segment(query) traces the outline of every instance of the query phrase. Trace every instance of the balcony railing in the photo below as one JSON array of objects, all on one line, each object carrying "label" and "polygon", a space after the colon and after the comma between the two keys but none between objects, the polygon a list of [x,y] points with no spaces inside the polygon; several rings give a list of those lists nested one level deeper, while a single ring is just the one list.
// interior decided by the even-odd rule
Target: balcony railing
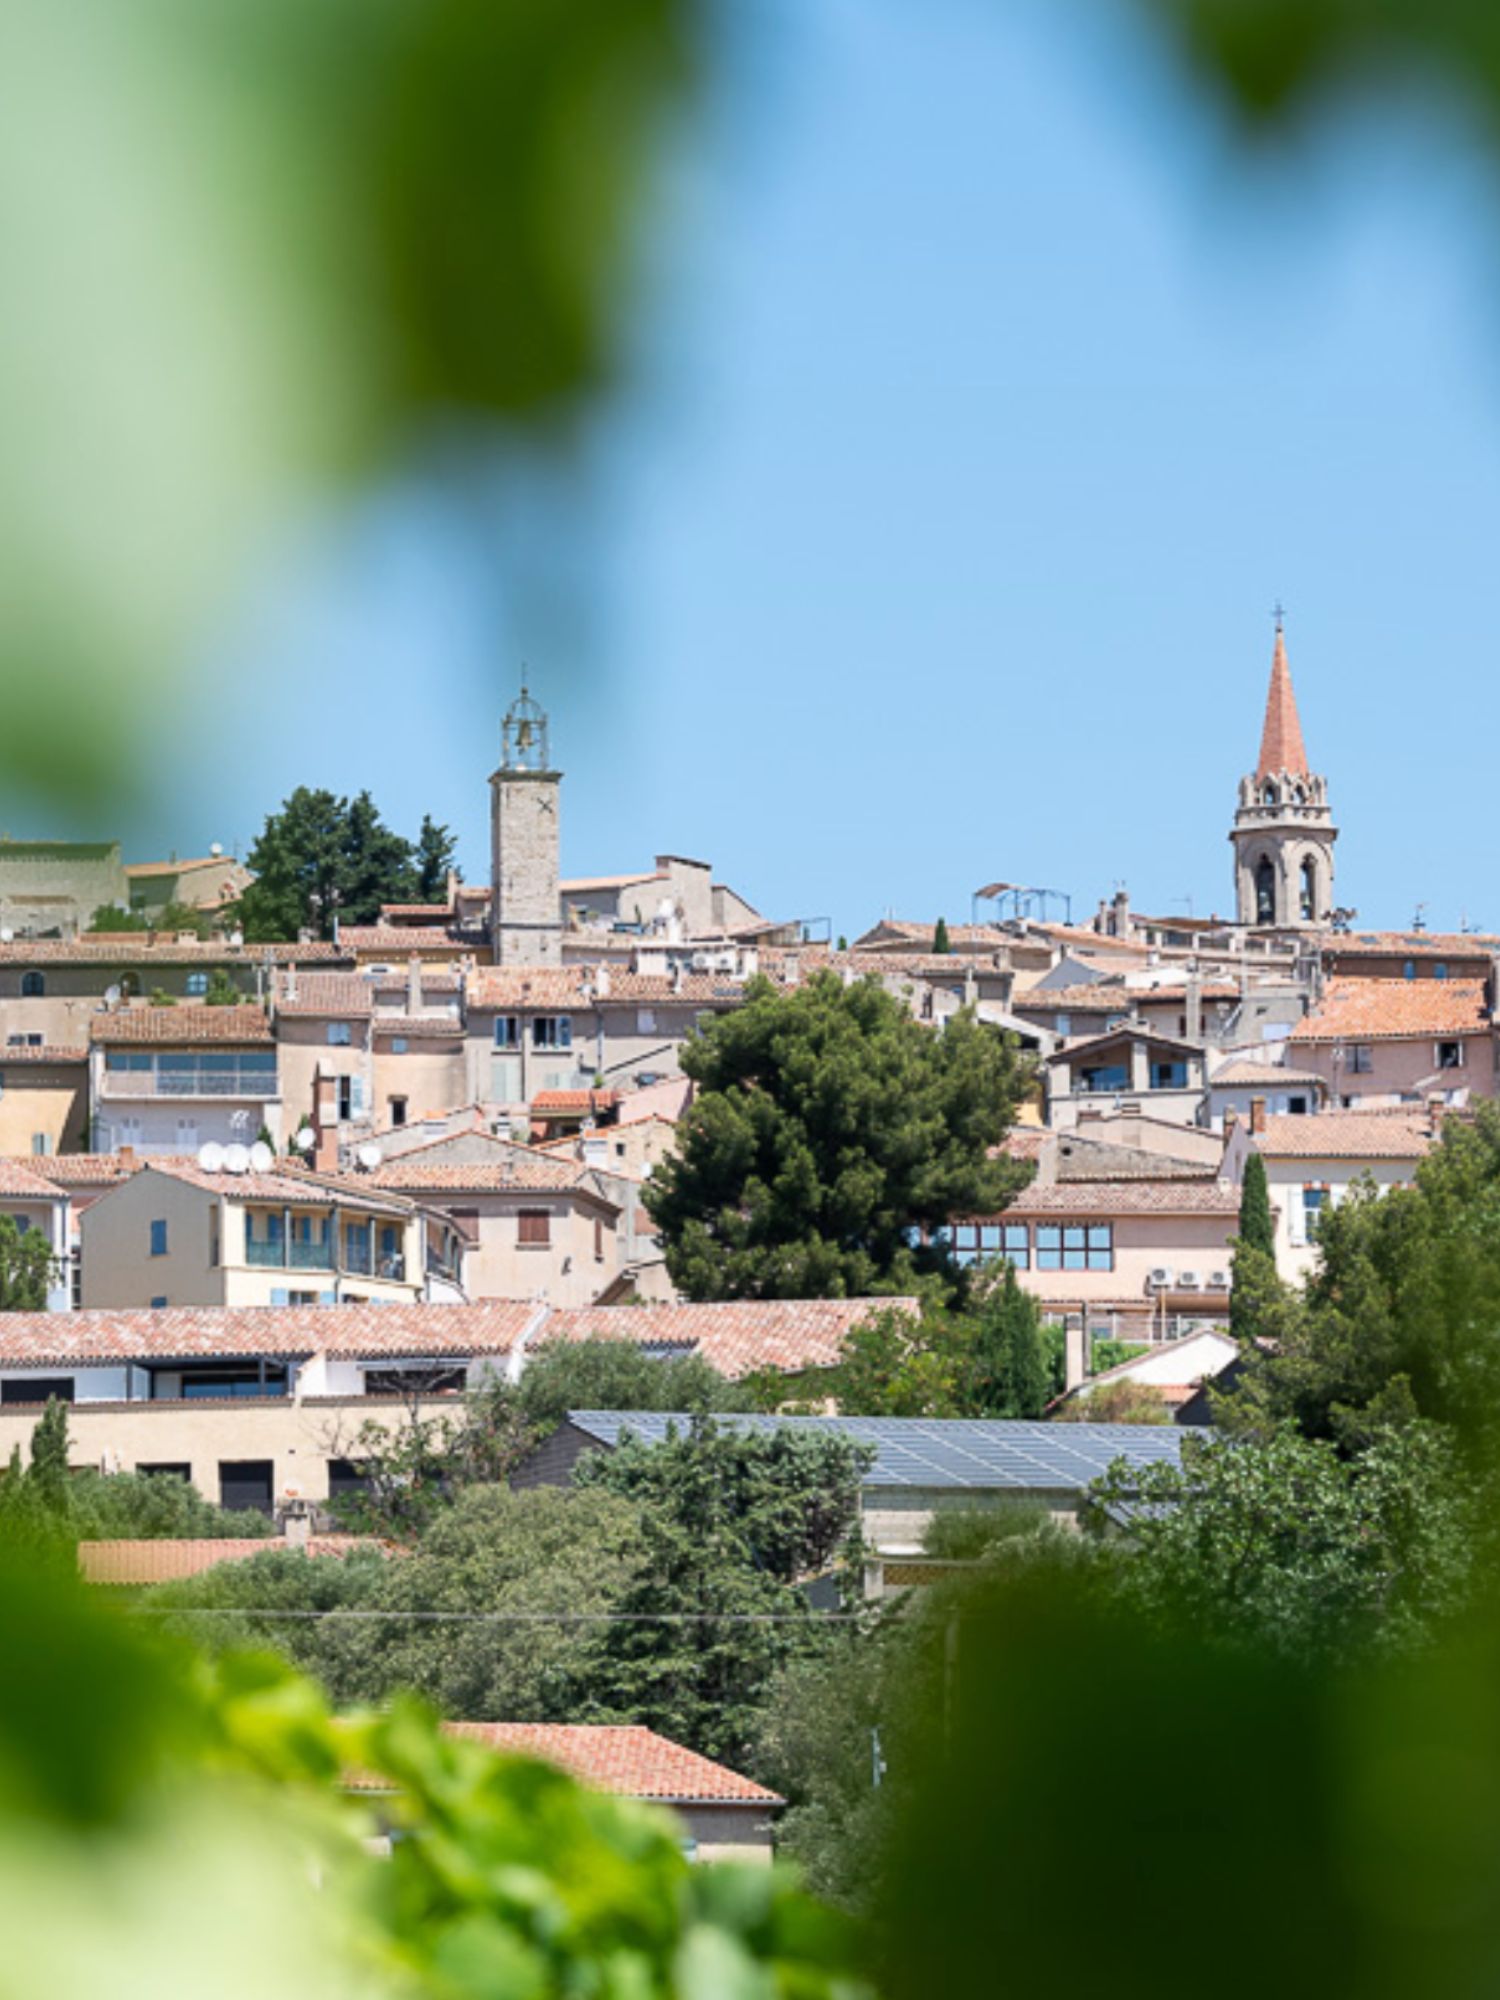
[{"label": "balcony railing", "polygon": [[406,1260],[403,1252],[378,1252],[370,1245],[344,1240],[339,1255],[332,1241],[314,1242],[284,1238],[262,1239],[246,1236],[245,1263],[252,1268],[312,1271],[331,1273],[337,1270],[345,1274],[401,1282],[406,1279]]},{"label": "balcony railing", "polygon": [[133,1070],[105,1070],[103,1077],[103,1095],[112,1098],[164,1097],[220,1097],[274,1101],[280,1097],[279,1083],[275,1071],[251,1070],[230,1070],[210,1072]]}]

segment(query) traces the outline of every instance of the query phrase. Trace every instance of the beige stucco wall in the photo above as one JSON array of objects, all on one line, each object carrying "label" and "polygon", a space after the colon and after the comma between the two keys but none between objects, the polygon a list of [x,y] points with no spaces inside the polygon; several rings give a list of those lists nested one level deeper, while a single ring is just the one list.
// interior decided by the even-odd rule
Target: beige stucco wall
[{"label": "beige stucco wall", "polygon": [[[1237,1228],[1237,1216],[1226,1215],[1077,1217],[1016,1217],[1030,1222],[1034,1233],[1039,1222],[1112,1222],[1114,1234],[1114,1269],[1110,1271],[1065,1270],[1040,1271],[1034,1268],[1017,1273],[1022,1288],[1042,1302],[1107,1301],[1149,1297],[1147,1279],[1153,1268],[1194,1269],[1206,1283],[1211,1272],[1229,1268],[1229,1240]],[[1204,1290],[1201,1295],[1205,1306],[1223,1302],[1228,1293]]]},{"label": "beige stucco wall", "polygon": [[[538,1194],[485,1192],[424,1197],[428,1205],[451,1213],[456,1209],[478,1210],[478,1241],[468,1247],[464,1265],[464,1289],[469,1300],[538,1298],[558,1307],[589,1305],[615,1276],[619,1263],[615,1216],[595,1203],[569,1193]],[[551,1218],[551,1243],[543,1248],[518,1243],[520,1210],[546,1210]],[[595,1256],[595,1217],[603,1223],[602,1259]]]},{"label": "beige stucco wall", "polygon": [[[269,1306],[278,1302],[277,1291],[299,1291],[411,1304],[421,1299],[425,1263],[422,1225],[417,1217],[371,1216],[375,1229],[392,1222],[400,1229],[407,1276],[400,1280],[359,1273],[251,1265],[246,1260],[246,1207],[234,1200],[147,1169],[95,1201],[81,1220],[83,1307],[143,1307],[162,1297],[171,1305]],[[150,1255],[150,1222],[166,1219],[168,1248],[165,1256]],[[213,1211],[220,1212],[219,1262],[210,1263]],[[311,1200],[302,1209],[324,1212]]]},{"label": "beige stucco wall", "polygon": [[29,1155],[35,1151],[34,1137],[45,1135],[48,1153],[81,1150],[87,1134],[87,1068],[82,1064],[53,1066],[33,1063],[6,1064],[4,1048],[0,1046],[0,1155]]},{"label": "beige stucco wall", "polygon": [[[329,1496],[329,1460],[354,1455],[356,1434],[368,1419],[398,1431],[407,1419],[409,1405],[401,1398],[333,1397],[298,1401],[290,1398],[73,1404],[69,1410],[70,1455],[72,1466],[129,1471],[144,1465],[187,1463],[193,1482],[206,1499],[219,1501],[219,1464],[230,1461],[271,1461],[276,1499],[299,1497],[321,1502]],[[7,1459],[16,1445],[25,1453],[41,1410],[38,1405],[0,1405],[0,1458]],[[418,1415],[457,1414],[456,1399],[437,1397],[418,1404]]]},{"label": "beige stucco wall", "polygon": [[463,1029],[455,1023],[453,1039],[411,1038],[404,1053],[391,1049],[390,1042],[401,1037],[400,1026],[381,1023],[376,1033],[373,1061],[372,1114],[374,1125],[384,1128],[392,1124],[391,1099],[404,1098],[408,1123],[430,1114],[445,1112],[472,1099],[467,1087],[468,1065]]}]

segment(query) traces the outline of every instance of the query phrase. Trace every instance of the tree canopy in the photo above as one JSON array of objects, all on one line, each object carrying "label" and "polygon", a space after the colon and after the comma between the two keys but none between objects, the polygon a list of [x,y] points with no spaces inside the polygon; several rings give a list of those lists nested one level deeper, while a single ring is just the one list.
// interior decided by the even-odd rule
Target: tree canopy
[{"label": "tree canopy", "polygon": [[644,1198],[663,1239],[671,1279],[689,1299],[852,1296],[907,1289],[929,1279],[952,1289],[960,1279],[940,1234],[954,1215],[995,1213],[1027,1181],[1027,1167],[994,1155],[1028,1080],[1026,1065],[1009,1039],[962,1010],[937,1030],[919,1023],[872,979],[848,985],[828,972],[787,993],[753,981],[742,1006],[712,1023],[684,1047],[682,1065],[698,1092],[680,1127],[680,1151],[654,1170]]},{"label": "tree canopy", "polygon": [[44,1231],[34,1228],[23,1228],[12,1216],[0,1214],[0,1311],[34,1311],[44,1309],[56,1262]]},{"label": "tree canopy", "polygon": [[416,846],[384,824],[368,790],[344,799],[327,790],[299,787],[269,816],[246,861],[256,877],[240,898],[238,913],[247,941],[294,939],[302,928],[329,939],[337,921],[360,924],[376,922],[383,904],[432,899],[443,887],[456,845],[448,830],[426,817]]}]

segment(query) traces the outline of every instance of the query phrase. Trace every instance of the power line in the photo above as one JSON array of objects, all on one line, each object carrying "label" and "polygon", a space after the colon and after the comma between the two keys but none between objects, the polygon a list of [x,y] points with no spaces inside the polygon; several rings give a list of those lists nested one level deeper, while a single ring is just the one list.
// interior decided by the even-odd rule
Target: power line
[{"label": "power line", "polygon": [[851,1611],[736,1613],[710,1611],[630,1614],[614,1612],[504,1612],[500,1613],[334,1608],[329,1609],[134,1605],[129,1608],[136,1615],[171,1617],[265,1618],[269,1619],[506,1624],[547,1623],[693,1623],[754,1624],[786,1622],[802,1625],[854,1619],[861,1615]]}]

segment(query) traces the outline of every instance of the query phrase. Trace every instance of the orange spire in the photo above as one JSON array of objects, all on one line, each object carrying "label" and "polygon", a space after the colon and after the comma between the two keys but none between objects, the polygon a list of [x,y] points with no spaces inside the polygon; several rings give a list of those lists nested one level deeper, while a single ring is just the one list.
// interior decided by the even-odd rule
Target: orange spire
[{"label": "orange spire", "polygon": [[1295,776],[1308,776],[1308,767],[1299,718],[1287,658],[1281,621],[1278,617],[1271,675],[1259,757],[1256,773],[1258,780],[1282,771]]}]

